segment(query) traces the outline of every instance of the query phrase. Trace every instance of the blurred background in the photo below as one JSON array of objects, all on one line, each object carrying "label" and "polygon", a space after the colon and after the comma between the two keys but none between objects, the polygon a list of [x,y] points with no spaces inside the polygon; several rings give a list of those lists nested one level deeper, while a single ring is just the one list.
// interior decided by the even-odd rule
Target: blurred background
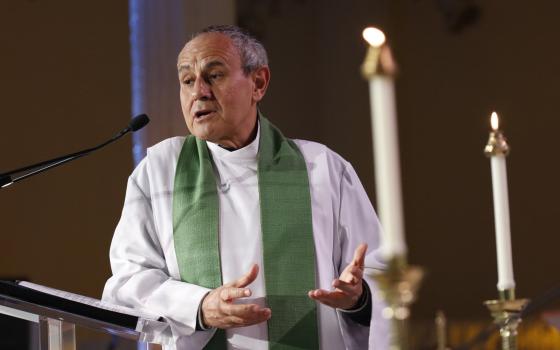
[{"label": "blurred background", "polygon": [[[488,137],[490,112],[497,111],[511,148],[508,165],[514,270],[518,297],[536,298],[559,282],[556,273],[560,237],[555,228],[560,215],[556,134],[560,126],[556,110],[560,96],[557,80],[560,75],[557,18],[560,2],[441,0],[263,0],[84,1],[8,0],[0,3],[0,173],[98,144],[125,127],[132,115],[146,112],[153,120],[142,134],[128,137],[93,155],[0,190],[0,279],[23,279],[100,299],[105,280],[110,276],[108,249],[123,203],[127,178],[146,147],[170,136],[187,134],[179,108],[176,55],[192,32],[212,23],[232,23],[247,28],[262,40],[269,54],[273,80],[260,109],[289,137],[315,140],[327,145],[353,164],[369,195],[375,204],[374,177],[368,87],[359,70],[367,49],[360,32],[371,24],[385,31],[399,67],[396,89],[407,241],[410,262],[425,268],[428,273],[413,309],[414,331],[419,349],[433,344],[432,320],[439,309],[447,315],[451,345],[457,345],[491,322],[483,301],[496,298],[497,277],[490,166],[482,151]],[[520,342],[526,348],[558,348],[560,334],[537,313],[522,325]],[[552,313],[559,305],[552,303],[542,309]]]}]

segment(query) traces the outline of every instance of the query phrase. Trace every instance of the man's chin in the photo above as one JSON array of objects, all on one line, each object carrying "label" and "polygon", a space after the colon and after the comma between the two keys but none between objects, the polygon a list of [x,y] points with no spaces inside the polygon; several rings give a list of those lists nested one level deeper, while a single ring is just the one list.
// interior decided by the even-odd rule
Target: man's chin
[{"label": "man's chin", "polygon": [[194,126],[193,130],[190,130],[192,135],[204,141],[215,142],[214,140],[218,139],[215,137],[213,130],[208,130],[208,128],[204,127],[198,127]]}]

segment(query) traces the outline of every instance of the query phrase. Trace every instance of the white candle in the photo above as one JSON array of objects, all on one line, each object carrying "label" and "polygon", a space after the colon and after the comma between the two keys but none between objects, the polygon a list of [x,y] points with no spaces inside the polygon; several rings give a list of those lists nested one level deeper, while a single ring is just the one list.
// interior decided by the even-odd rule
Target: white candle
[{"label": "white candle", "polygon": [[[491,156],[491,166],[494,210],[498,273],[498,290],[503,291],[509,289],[513,289],[515,286],[513,271],[510,226],[509,206],[505,152],[494,152]],[[492,129],[496,136],[499,134],[498,127],[498,116],[494,111],[491,118]]]},{"label": "white candle", "polygon": [[[374,152],[377,205],[377,209],[383,229],[381,235],[381,242],[380,251],[383,257],[388,259],[394,256],[404,256],[406,252],[406,247],[404,239],[404,231],[399,156],[398,134],[396,114],[394,82],[392,76],[378,73],[368,75],[369,84]],[[364,37],[371,46],[369,50],[376,50],[377,59],[385,59],[387,62],[378,62],[374,64],[385,64],[389,66],[393,65],[388,47],[383,47],[386,38],[382,32],[374,28],[368,28],[363,32]],[[377,71],[381,71],[378,66]]]}]

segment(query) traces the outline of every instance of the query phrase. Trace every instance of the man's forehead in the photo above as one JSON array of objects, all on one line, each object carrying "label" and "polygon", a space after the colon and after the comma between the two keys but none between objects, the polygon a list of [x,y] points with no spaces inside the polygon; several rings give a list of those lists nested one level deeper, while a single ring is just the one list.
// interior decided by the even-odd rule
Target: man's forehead
[{"label": "man's forehead", "polygon": [[240,61],[239,53],[229,37],[223,34],[217,33],[206,33],[200,35],[188,42],[178,55],[178,69],[189,69],[196,65],[206,64],[212,62],[214,65],[221,62],[223,64],[234,64]]}]

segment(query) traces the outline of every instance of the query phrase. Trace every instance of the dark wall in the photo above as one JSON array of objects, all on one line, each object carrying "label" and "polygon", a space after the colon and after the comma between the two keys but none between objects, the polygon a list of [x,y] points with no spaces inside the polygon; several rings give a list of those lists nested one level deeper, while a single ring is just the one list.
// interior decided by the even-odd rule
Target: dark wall
[{"label": "dark wall", "polygon": [[[128,10],[126,1],[5,1],[0,4],[0,41],[1,45],[0,70],[1,121],[0,132],[0,172],[93,146],[110,137],[126,125],[130,116]],[[92,296],[100,296],[104,282],[109,275],[108,250],[112,234],[123,202],[126,179],[132,168],[131,139],[125,139],[98,153],[0,190],[0,277],[24,277],[43,284]]]}]

